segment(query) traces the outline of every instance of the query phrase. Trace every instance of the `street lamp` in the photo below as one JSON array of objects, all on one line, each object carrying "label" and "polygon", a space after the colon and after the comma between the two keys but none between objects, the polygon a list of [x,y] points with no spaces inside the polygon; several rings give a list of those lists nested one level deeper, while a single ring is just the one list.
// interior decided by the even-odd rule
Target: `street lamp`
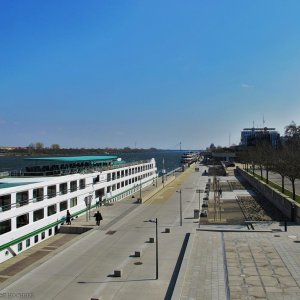
[{"label": "street lamp", "polygon": [[86,221],[90,220],[90,213],[92,198],[93,198],[92,194],[90,195],[85,197],[84,200],[87,208],[86,213]]},{"label": "street lamp", "polygon": [[151,219],[147,221],[144,222],[146,222],[155,223],[156,225],[156,239],[155,237],[156,241],[156,280],[158,280],[158,220],[156,217],[155,219]]},{"label": "street lamp", "polygon": [[201,192],[205,192],[203,190],[199,189],[197,189],[196,192],[197,193],[199,194],[199,229],[200,227],[200,210],[201,212],[200,207],[200,196]]},{"label": "street lamp", "polygon": [[140,202],[142,202],[142,179],[140,175]]},{"label": "street lamp", "polygon": [[180,197],[180,226],[182,226],[182,197],[181,196],[182,192],[180,188],[180,190],[175,192],[179,193]]},{"label": "street lamp", "polygon": [[166,172],[165,167],[165,166],[164,162],[165,164],[164,157],[162,162],[163,162],[162,177],[162,181],[163,187],[164,189],[164,184],[165,178],[164,177]]}]

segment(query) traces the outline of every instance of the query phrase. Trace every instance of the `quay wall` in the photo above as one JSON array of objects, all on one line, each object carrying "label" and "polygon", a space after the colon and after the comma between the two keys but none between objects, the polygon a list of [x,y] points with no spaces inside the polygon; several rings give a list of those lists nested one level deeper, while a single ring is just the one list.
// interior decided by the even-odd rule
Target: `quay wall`
[{"label": "quay wall", "polygon": [[288,221],[292,221],[300,224],[300,205],[287,196],[281,193],[280,192],[254,177],[253,175],[237,167],[235,170],[235,175],[241,176],[243,178],[252,186],[257,190],[270,202],[282,212],[286,217]]}]

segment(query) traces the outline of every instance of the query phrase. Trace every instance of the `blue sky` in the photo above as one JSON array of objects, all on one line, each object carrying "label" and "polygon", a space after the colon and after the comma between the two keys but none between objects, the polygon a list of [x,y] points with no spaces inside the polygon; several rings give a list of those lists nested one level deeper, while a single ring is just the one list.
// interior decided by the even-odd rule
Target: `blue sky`
[{"label": "blue sky", "polygon": [[0,146],[26,146],[34,142],[43,142],[47,147],[56,142],[63,147],[136,147],[178,148],[180,140],[184,149],[202,149],[212,144],[228,146],[230,134],[230,142],[239,144],[241,128],[262,126],[264,114],[265,126],[274,127],[281,133],[291,121],[300,122],[300,0],[233,0],[157,1],[53,0],[49,1],[31,0],[0,0]]}]

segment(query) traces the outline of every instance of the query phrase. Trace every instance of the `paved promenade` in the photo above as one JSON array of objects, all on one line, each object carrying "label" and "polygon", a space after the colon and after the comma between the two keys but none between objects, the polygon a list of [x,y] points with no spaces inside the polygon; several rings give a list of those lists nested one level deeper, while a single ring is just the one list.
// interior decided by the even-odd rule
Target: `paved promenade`
[{"label": "paved promenade", "polygon": [[[262,299],[283,300],[300,299],[300,231],[298,226],[290,225],[285,233],[278,222],[255,225],[255,231],[248,231],[244,225],[201,225],[199,230],[197,220],[193,218],[194,210],[199,207],[199,196],[195,189],[204,189],[208,178],[190,167],[158,192],[153,185],[143,192],[143,198],[148,200],[142,204],[135,203],[135,199],[129,198],[113,205],[100,208],[104,218],[100,227],[96,227],[93,219],[86,221],[85,215],[72,222],[72,226],[85,226],[93,228],[82,235],[59,234],[31,249],[31,255],[43,251],[48,253],[36,261],[31,257],[32,265],[26,264],[24,269],[15,267],[20,262],[26,263],[26,253],[22,254],[0,266],[0,277],[5,278],[0,285],[2,299],[10,299],[23,293],[29,293],[33,299],[123,299],[210,299],[214,300],[245,299]],[[159,277],[156,281],[155,243],[149,243],[149,238],[155,238],[155,224],[147,220],[158,218]],[[236,191],[225,191],[223,201],[234,198]],[[182,226],[180,226],[180,193],[176,192],[181,190],[182,204]],[[122,270],[122,277],[114,277],[114,270]],[[140,251],[141,257],[134,256],[135,251]],[[220,179],[225,181],[229,179],[224,177]],[[200,166],[201,172],[206,167]],[[165,232],[170,228],[170,233]],[[9,270],[14,270],[8,275]]]}]

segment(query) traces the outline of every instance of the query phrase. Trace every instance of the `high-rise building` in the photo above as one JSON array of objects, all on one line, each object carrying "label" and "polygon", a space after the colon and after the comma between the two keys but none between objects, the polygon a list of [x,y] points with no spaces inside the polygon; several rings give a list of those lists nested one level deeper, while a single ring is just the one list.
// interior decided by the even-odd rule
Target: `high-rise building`
[{"label": "high-rise building", "polygon": [[273,148],[277,148],[280,144],[280,135],[276,130],[275,128],[266,128],[268,127],[260,128],[256,128],[252,127],[254,128],[244,128],[241,133],[241,145],[250,146],[254,146],[263,141],[265,141],[271,144]]}]

